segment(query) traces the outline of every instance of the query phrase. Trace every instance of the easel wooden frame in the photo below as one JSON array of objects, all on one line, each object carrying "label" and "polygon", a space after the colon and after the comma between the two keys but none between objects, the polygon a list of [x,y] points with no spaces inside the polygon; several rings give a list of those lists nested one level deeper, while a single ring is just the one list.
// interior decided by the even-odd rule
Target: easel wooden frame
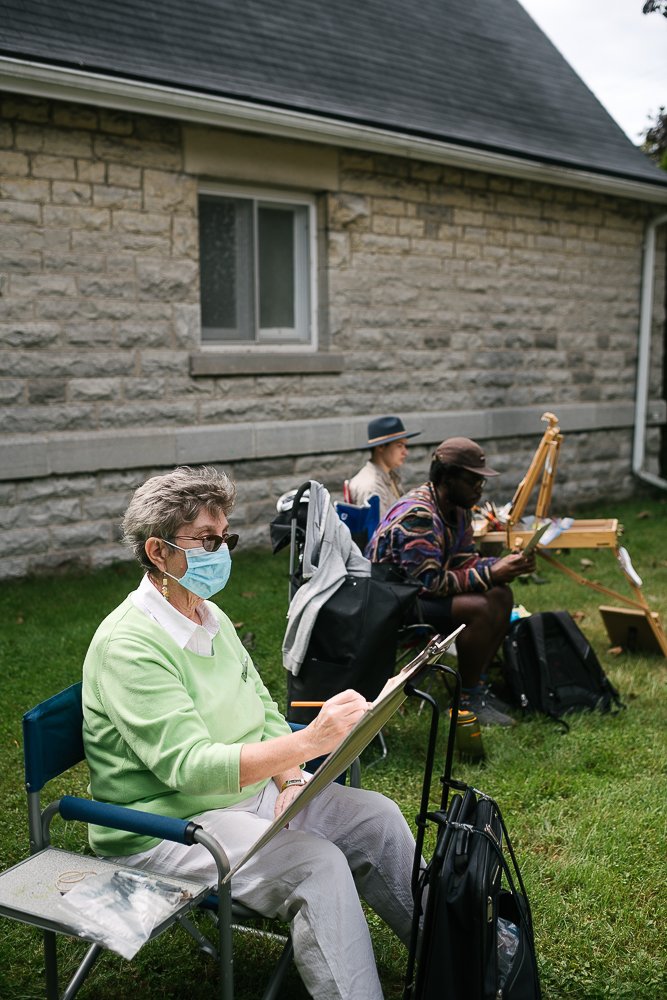
[{"label": "easel wooden frame", "polygon": [[[535,511],[536,522],[548,518],[555,475],[563,436],[560,430],[557,417],[549,412],[545,412],[541,419],[549,423],[530,464],[528,471],[519,484],[509,505],[506,527],[504,531],[485,532],[482,537],[487,542],[504,542],[509,549],[520,549],[527,541],[527,530],[520,523],[538,479],[542,475]],[[567,531],[567,548],[616,548],[618,544],[619,526],[617,519],[577,519]],[[563,547],[563,541],[555,537],[546,547],[554,549]]]},{"label": "easel wooden frame", "polygon": [[[536,552],[545,561],[577,582],[613,598],[631,608],[642,613],[663,656],[667,659],[667,638],[657,613],[651,610],[641,588],[624,568],[618,543],[619,527],[617,521],[574,521],[571,528],[550,543],[550,547],[577,548],[611,548],[634,595],[634,599],[603,586],[574,571],[555,558],[544,546],[538,545]],[[542,476],[535,512],[536,523],[541,519],[548,518],[555,474],[563,436],[560,430],[557,417],[548,411],[540,418],[548,424],[526,474],[520,482],[510,503],[505,534],[507,547],[511,549],[521,547],[525,530],[517,528],[540,476]],[[490,541],[498,539],[498,533],[487,533],[484,537]]]},{"label": "easel wooden frame", "polygon": [[535,510],[535,518],[547,518],[549,510],[560,447],[563,439],[556,415],[545,411],[540,420],[549,422],[526,474],[520,482],[510,503],[507,525],[507,543],[510,548],[510,536],[512,527],[521,520],[530,497],[541,473],[542,479]]},{"label": "easel wooden frame", "polygon": [[[604,586],[576,572],[562,563],[548,552],[537,547],[537,554],[549,564],[581,584],[613,598],[629,607],[642,613],[654,638],[664,657],[667,658],[667,637],[663,629],[657,612],[652,611],[640,587],[624,572],[628,584],[635,596],[634,600],[618,592]],[[614,547],[614,553],[620,565],[620,558],[619,547]]]}]

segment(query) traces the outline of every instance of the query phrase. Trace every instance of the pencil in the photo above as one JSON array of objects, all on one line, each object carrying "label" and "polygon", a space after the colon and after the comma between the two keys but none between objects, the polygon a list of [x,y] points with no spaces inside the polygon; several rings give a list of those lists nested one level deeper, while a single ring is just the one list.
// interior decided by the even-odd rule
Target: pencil
[{"label": "pencil", "polygon": [[303,707],[322,707],[324,703],[323,701],[293,701],[290,703],[292,707],[298,708]]}]

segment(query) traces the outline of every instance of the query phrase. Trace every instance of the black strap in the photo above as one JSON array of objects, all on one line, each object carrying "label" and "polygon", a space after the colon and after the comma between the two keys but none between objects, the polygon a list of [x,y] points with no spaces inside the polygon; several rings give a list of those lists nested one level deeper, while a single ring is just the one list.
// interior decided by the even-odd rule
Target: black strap
[{"label": "black strap", "polygon": [[545,612],[540,614],[532,615],[526,620],[532,637],[539,665],[539,674],[541,691],[542,711],[548,716],[556,721],[562,728],[564,732],[568,732],[570,728],[569,724],[560,716],[548,708],[548,702],[550,671],[549,662],[546,652],[546,644],[544,632],[544,622],[546,615],[553,615],[558,622],[557,613]]}]

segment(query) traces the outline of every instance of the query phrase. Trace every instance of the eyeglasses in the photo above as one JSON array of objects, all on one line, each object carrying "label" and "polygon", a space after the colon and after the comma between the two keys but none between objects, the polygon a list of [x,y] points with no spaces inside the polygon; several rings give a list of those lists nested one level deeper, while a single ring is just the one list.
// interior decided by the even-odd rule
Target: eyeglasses
[{"label": "eyeglasses", "polygon": [[194,540],[200,542],[206,552],[213,552],[219,550],[222,544],[226,544],[230,552],[238,545],[239,535],[226,533],[225,535],[211,534],[201,536],[174,535],[173,538],[177,538]]},{"label": "eyeglasses", "polygon": [[485,477],[476,474],[464,469],[457,470],[457,477],[463,480],[468,485],[473,488],[479,487],[483,489],[486,484],[487,480]]}]

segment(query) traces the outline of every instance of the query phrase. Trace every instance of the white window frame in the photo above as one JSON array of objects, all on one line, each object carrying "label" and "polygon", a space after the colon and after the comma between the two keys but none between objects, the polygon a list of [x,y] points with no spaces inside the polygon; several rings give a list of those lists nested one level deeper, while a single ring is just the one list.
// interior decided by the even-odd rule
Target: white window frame
[{"label": "white window frame", "polygon": [[[225,197],[243,199],[253,202],[253,210],[255,214],[258,204],[266,203],[305,207],[308,215],[308,251],[309,259],[306,278],[307,282],[308,305],[300,304],[297,296],[295,302],[295,317],[298,323],[299,311],[306,316],[311,337],[299,341],[293,340],[283,343],[278,339],[262,342],[256,329],[257,339],[251,342],[244,340],[213,343],[200,339],[200,349],[207,352],[260,353],[312,353],[318,351],[318,285],[317,281],[318,263],[317,205],[315,196],[306,192],[277,190],[268,188],[205,184],[200,184],[198,190],[198,195]],[[257,258],[258,248],[255,244],[255,269],[254,290],[257,322],[259,317],[259,306],[258,263]],[[300,264],[298,240],[295,244],[295,272]]]}]

